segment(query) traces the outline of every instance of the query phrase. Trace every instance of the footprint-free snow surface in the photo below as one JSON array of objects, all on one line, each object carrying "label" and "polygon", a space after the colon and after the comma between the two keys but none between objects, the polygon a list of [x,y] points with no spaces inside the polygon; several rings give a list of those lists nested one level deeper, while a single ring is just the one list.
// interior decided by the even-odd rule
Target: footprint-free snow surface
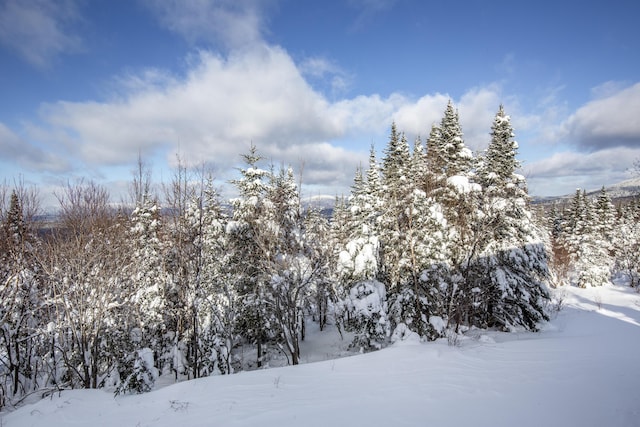
[{"label": "footprint-free snow surface", "polygon": [[627,286],[612,286],[593,289],[566,288],[558,291],[564,295],[564,308],[538,333],[510,333],[471,331],[453,347],[443,340],[434,343],[402,342],[377,352],[321,362],[214,377],[179,383],[146,394],[115,397],[103,390],[76,390],[66,391],[0,416],[2,427],[29,426],[172,426],[475,426],[640,426],[640,295]]}]

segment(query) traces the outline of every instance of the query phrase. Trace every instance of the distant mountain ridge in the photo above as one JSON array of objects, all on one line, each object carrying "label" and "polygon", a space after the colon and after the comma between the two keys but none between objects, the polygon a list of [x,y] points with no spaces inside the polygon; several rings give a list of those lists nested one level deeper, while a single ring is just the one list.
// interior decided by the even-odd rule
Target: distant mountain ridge
[{"label": "distant mountain ridge", "polygon": [[[628,180],[623,181],[604,188],[612,199],[617,199],[633,197],[640,195],[640,177],[636,177]],[[590,195],[596,194],[601,190],[597,190],[586,193]]]},{"label": "distant mountain ridge", "polygon": [[[605,189],[612,201],[622,200],[640,196],[640,176],[607,186],[605,186]],[[533,197],[533,202],[539,204],[555,203],[572,199],[575,193],[558,196],[538,197]],[[598,195],[602,188],[587,190],[587,197],[594,197]]]},{"label": "distant mountain ridge", "polygon": [[[612,201],[628,199],[633,197],[640,196],[640,176],[604,187]],[[330,215],[333,211],[336,200],[336,195],[317,195],[315,196],[306,197],[301,200],[302,207],[306,210],[311,208],[316,209],[322,212],[326,215]],[[534,204],[550,204],[569,200],[573,198],[575,191],[569,194],[558,196],[533,196],[532,200]],[[602,188],[587,190],[587,197],[596,197]]]}]

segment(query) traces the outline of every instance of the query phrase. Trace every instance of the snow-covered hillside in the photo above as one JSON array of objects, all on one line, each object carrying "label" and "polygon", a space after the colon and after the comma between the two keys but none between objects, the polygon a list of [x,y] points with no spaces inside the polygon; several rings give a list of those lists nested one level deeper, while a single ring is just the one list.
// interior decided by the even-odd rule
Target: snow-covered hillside
[{"label": "snow-covered hillside", "polygon": [[[147,394],[116,397],[102,390],[68,390],[0,417],[2,427],[29,426],[267,426],[463,426],[640,426],[640,370],[637,363],[640,350],[640,295],[627,286],[612,286],[588,289],[566,288],[556,291],[556,297],[562,296],[564,308],[538,333],[510,333],[471,331],[453,347],[444,339],[433,343],[403,342],[381,351],[334,360],[201,379],[168,386]],[[339,348],[327,345],[315,348],[317,360]]]},{"label": "snow-covered hillside", "polygon": [[[629,197],[637,196],[640,192],[640,178],[633,178],[607,187],[606,189],[611,198],[613,199]],[[590,192],[594,194],[597,192],[596,191]]]},{"label": "snow-covered hillside", "polygon": [[[638,196],[640,193],[640,178],[633,178],[609,185],[605,185],[605,189],[608,195],[614,200],[629,198]],[[561,196],[533,197],[533,200],[537,203],[554,203],[560,201],[569,201],[575,194],[575,192]],[[590,188],[586,189],[588,197],[592,198],[600,194],[601,188]]]}]

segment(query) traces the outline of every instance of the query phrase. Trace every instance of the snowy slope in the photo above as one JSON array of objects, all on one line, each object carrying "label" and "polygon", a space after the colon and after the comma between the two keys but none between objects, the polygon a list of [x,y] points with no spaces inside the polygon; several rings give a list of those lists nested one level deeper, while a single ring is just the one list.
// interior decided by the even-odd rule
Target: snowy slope
[{"label": "snowy slope", "polygon": [[3,427],[26,426],[317,426],[542,426],[640,426],[640,295],[626,287],[611,286],[597,289],[563,289],[564,309],[539,333],[508,334],[496,332],[473,331],[456,346],[448,346],[446,340],[425,344],[405,342],[378,352],[322,362],[203,379],[176,384],[144,395],[114,397],[107,392],[86,390],[68,391],[2,416],[0,423]]},{"label": "snowy slope", "polygon": [[[606,186],[604,187],[610,197],[614,200],[636,197],[640,194],[640,178],[634,178]],[[534,203],[553,203],[561,201],[570,201],[575,195],[575,190],[574,192],[561,196],[539,197],[533,197]],[[597,197],[600,193],[601,187],[599,188],[587,189],[587,195],[591,198]]]},{"label": "snowy slope", "polygon": [[[618,198],[632,197],[637,196],[640,192],[640,178],[634,178],[606,187],[606,190],[611,198],[615,199]],[[592,193],[597,194],[594,190]]]}]

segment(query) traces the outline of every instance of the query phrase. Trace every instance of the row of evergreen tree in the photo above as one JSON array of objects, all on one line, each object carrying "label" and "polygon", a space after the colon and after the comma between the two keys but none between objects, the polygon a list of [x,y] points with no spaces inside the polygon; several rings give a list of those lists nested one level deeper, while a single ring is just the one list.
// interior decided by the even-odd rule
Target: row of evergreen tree
[{"label": "row of evergreen tree", "polygon": [[[518,174],[517,147],[509,117],[500,106],[493,122],[488,150],[475,156],[465,146],[457,112],[450,102],[440,123],[433,125],[425,144],[418,138],[411,146],[394,124],[380,163],[372,149],[367,170],[357,169],[350,196],[338,198],[331,218],[314,209],[302,210],[296,178],[290,168],[264,168],[255,146],[247,153],[234,185],[238,194],[225,209],[210,176],[178,167],[161,204],[151,185],[148,169],[141,162],[131,185],[135,209],[114,209],[104,188],[88,181],[70,185],[58,197],[61,212],[46,230],[34,218],[36,196],[22,188],[13,192],[2,214],[0,282],[0,408],[33,392],[44,392],[63,388],[112,386],[119,392],[149,390],[161,372],[193,378],[267,365],[275,353],[285,354],[290,364],[300,363],[300,345],[309,321],[322,330],[329,322],[354,334],[353,346],[366,352],[413,333],[428,341],[474,327],[535,330],[548,316],[551,253],[568,253],[573,261],[591,265],[591,258],[584,253],[587,230],[565,212],[552,235],[531,208],[524,178]],[[603,213],[579,214],[577,205],[569,211],[591,224],[591,216]],[[634,228],[638,210],[630,218],[624,227]],[[597,233],[613,233],[612,229],[601,226]],[[252,362],[243,355],[256,354]],[[629,264],[626,271],[638,275]]]},{"label": "row of evergreen tree", "polygon": [[597,196],[589,198],[584,190],[578,189],[569,203],[562,206],[554,205],[549,213],[550,228],[553,239],[554,258],[556,266],[555,270],[559,280],[580,287],[602,286],[611,282],[612,277],[619,276],[630,283],[631,288],[640,285],[640,230],[637,225],[640,219],[640,199],[634,199],[626,203],[620,203],[616,208],[603,186]]}]

